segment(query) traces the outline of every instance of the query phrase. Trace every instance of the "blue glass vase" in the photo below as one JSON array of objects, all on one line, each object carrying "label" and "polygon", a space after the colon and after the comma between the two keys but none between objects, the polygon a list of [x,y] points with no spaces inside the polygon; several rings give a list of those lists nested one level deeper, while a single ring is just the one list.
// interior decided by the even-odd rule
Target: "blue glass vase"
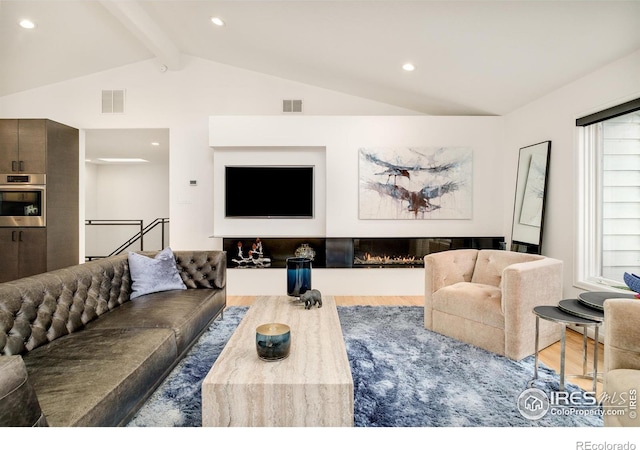
[{"label": "blue glass vase", "polygon": [[287,295],[298,297],[306,291],[311,289],[311,260],[307,258],[295,257],[287,258],[286,262],[287,272]]}]

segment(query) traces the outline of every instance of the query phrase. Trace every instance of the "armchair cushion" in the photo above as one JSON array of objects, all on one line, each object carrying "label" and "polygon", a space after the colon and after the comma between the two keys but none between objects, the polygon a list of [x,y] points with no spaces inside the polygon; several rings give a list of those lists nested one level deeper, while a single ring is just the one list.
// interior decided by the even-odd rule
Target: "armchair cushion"
[{"label": "armchair cushion", "polygon": [[[434,293],[433,300],[433,310],[445,313],[455,316],[479,322],[497,328],[504,329],[504,316],[501,310],[501,290],[497,287],[484,284],[461,282],[443,288]],[[466,301],[459,301],[462,297]]]},{"label": "armchair cushion", "polygon": [[432,257],[437,258],[438,264],[434,264],[428,267],[434,272],[427,279],[433,283],[433,290],[434,292],[442,287],[454,284],[458,282],[470,282],[473,274],[477,256],[477,250],[468,250],[457,250],[440,252],[436,254],[428,255],[424,258]]},{"label": "armchair cushion", "polygon": [[498,287],[502,287],[502,278],[504,269],[513,264],[537,260],[545,258],[541,256],[523,253],[502,251],[492,251],[487,250],[483,251],[479,251],[471,281],[474,283],[480,283]]}]

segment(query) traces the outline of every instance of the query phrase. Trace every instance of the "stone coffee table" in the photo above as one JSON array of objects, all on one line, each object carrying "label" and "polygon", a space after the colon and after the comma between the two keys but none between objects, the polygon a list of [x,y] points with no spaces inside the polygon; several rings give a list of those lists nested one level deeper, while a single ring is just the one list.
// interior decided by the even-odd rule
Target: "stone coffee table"
[{"label": "stone coffee table", "polygon": [[[320,427],[354,426],[354,393],[353,382],[335,302],[332,296],[323,296],[323,307],[305,310],[304,303],[293,301],[287,296],[266,296],[257,298],[228,342],[204,380],[202,386],[202,425],[219,427],[236,426],[242,427],[259,426],[290,427],[299,426]],[[289,357],[278,361],[263,361],[257,355],[255,340],[256,329],[259,325],[270,322],[287,324],[291,331],[291,345]]]}]

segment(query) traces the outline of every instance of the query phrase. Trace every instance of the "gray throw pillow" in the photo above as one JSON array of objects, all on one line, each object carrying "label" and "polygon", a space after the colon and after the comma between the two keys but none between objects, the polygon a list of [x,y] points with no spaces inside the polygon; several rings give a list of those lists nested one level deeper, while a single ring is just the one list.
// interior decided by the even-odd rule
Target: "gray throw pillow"
[{"label": "gray throw pillow", "polygon": [[152,258],[132,252],[129,252],[128,256],[129,268],[132,281],[132,291],[130,295],[130,300],[146,294],[170,290],[182,290],[187,289],[179,274],[173,254],[169,246]]}]

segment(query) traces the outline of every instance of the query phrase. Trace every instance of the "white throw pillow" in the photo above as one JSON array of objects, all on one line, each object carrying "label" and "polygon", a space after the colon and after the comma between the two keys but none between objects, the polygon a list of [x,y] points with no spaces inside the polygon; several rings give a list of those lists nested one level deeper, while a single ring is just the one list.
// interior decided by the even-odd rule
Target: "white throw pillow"
[{"label": "white throw pillow", "polygon": [[187,289],[179,274],[173,254],[169,246],[152,258],[133,252],[129,252],[128,256],[129,268],[132,281],[132,291],[129,299],[133,299],[146,294],[170,290],[183,290]]}]

